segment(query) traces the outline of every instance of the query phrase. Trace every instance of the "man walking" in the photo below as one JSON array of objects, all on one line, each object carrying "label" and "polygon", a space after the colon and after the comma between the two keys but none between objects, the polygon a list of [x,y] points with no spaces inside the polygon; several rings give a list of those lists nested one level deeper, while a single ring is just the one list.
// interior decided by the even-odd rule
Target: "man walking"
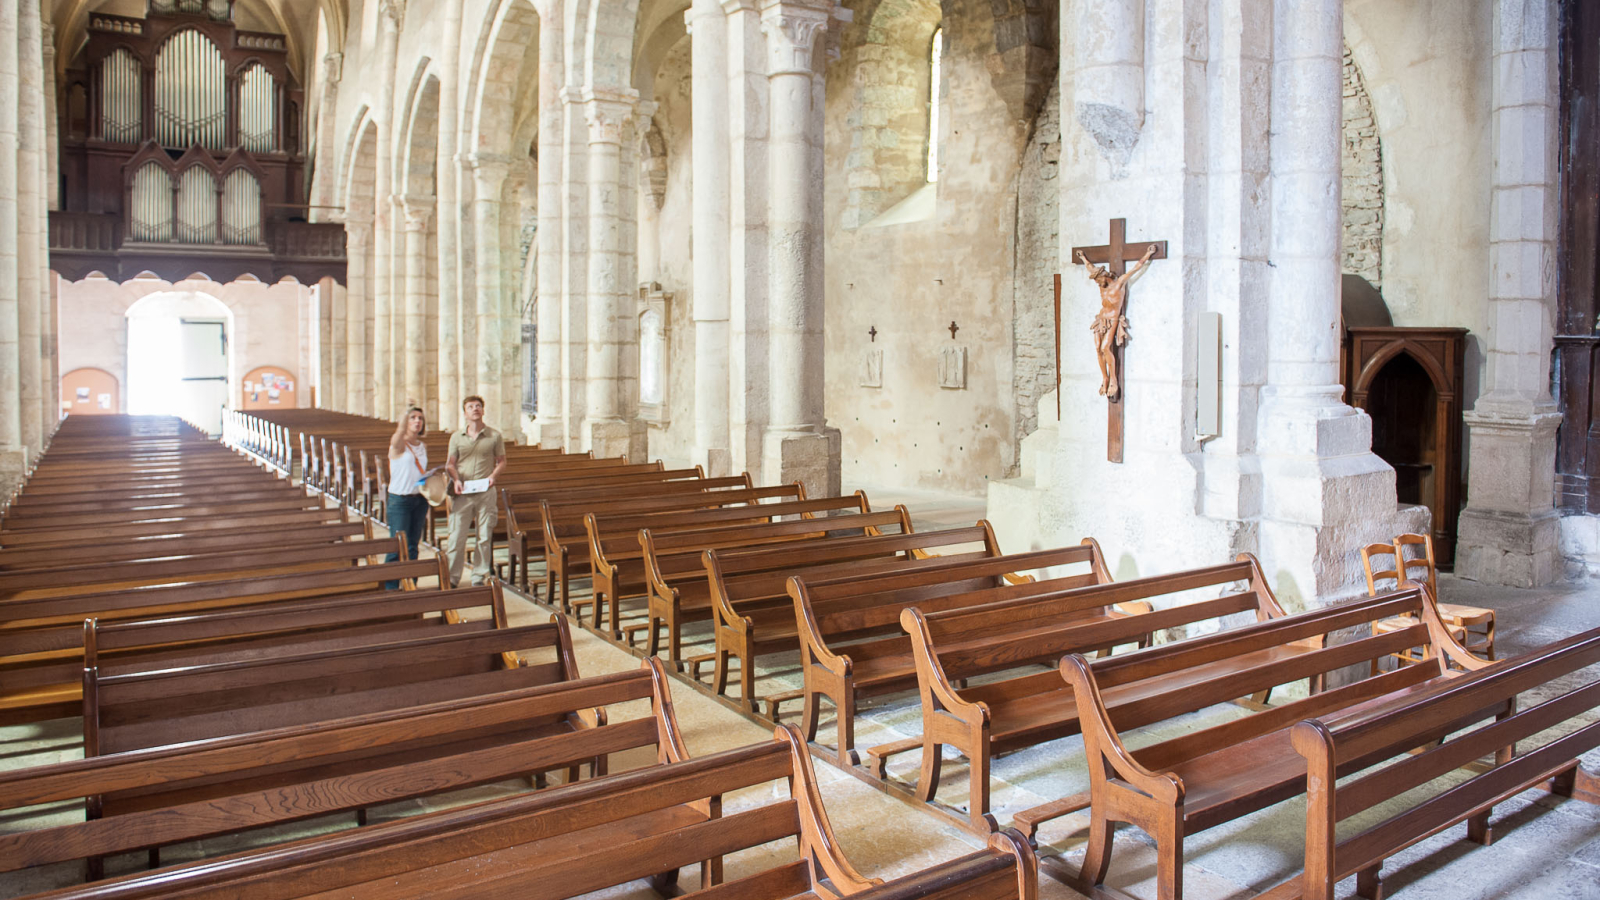
[{"label": "man walking", "polygon": [[493,567],[493,532],[499,519],[494,488],[496,478],[507,462],[502,434],[483,422],[484,400],[474,394],[463,401],[466,428],[451,435],[445,469],[452,480],[455,493],[448,522],[449,533],[447,555],[451,587],[457,586],[461,580],[468,534],[475,531],[477,539],[476,561],[469,582],[476,587],[485,583]]}]

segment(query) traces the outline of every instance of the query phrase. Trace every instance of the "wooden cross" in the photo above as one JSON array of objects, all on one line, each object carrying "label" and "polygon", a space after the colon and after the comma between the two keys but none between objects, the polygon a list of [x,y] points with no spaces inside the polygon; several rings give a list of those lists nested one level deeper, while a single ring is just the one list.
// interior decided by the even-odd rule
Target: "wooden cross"
[{"label": "wooden cross", "polygon": [[877,332],[874,324],[869,329],[868,333],[871,340],[871,342],[875,342],[875,339]]},{"label": "wooden cross", "polygon": [[[1080,253],[1092,263],[1105,266],[1114,278],[1126,273],[1126,262],[1139,260],[1153,247],[1155,251],[1151,259],[1167,259],[1166,241],[1140,242],[1126,242],[1126,219],[1110,219],[1110,240],[1108,245],[1072,247],[1069,259],[1072,264],[1078,264]],[[1113,353],[1119,389],[1108,405],[1107,444],[1107,460],[1116,463],[1123,462],[1124,428],[1124,402],[1127,394],[1123,366],[1123,348],[1113,342]],[[1060,361],[1060,284],[1058,279],[1056,311],[1058,396],[1059,405]]]},{"label": "wooden cross", "polygon": [[951,331],[952,339],[954,340],[959,327],[953,319],[947,330]]}]

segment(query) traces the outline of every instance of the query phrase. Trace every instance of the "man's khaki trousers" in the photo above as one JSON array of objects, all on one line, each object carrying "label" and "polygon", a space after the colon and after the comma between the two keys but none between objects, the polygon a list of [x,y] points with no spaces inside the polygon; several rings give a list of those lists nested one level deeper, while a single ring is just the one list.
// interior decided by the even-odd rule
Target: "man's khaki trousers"
[{"label": "man's khaki trousers", "polygon": [[493,535],[498,519],[494,490],[481,493],[456,496],[452,498],[452,506],[448,521],[449,530],[447,552],[451,586],[459,585],[464,565],[468,535],[476,534],[477,541],[476,559],[469,579],[472,585],[483,585],[491,574],[493,559]]}]

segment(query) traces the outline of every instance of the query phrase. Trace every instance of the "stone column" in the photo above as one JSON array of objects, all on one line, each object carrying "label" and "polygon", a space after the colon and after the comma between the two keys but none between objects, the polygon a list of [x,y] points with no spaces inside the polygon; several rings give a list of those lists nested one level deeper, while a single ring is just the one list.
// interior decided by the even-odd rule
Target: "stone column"
[{"label": "stone column", "polygon": [[564,238],[562,224],[563,145],[564,139],[561,88],[563,75],[562,10],[561,0],[545,0],[540,6],[538,182],[537,286],[536,433],[531,437],[545,447],[565,447],[562,411],[562,294]]},{"label": "stone column", "polygon": [[584,445],[585,387],[588,294],[587,290],[589,234],[587,224],[588,127],[582,90],[566,85],[560,93],[562,125],[562,185],[560,233],[564,244],[561,277],[561,326],[562,338],[558,363],[562,387],[561,402],[561,419],[565,427],[564,448],[577,449]]},{"label": "stone column", "polygon": [[1553,506],[1556,432],[1560,417],[1549,391],[1549,356],[1554,334],[1556,260],[1559,234],[1558,151],[1559,147],[1558,10],[1554,0],[1496,0],[1493,27],[1489,321],[1485,391],[1465,417],[1470,435],[1468,506],[1460,517],[1456,572],[1467,579],[1529,588],[1554,581],[1560,575],[1559,517]]},{"label": "stone column", "polygon": [[729,273],[729,363],[726,402],[728,410],[731,472],[760,472],[768,396],[767,325],[767,157],[768,115],[763,99],[768,91],[766,49],[757,0],[724,0],[728,49],[729,214],[728,269]]},{"label": "stone column", "polygon": [[436,190],[440,212],[436,220],[438,296],[437,345],[438,349],[437,372],[438,405],[442,426],[452,426],[459,421],[462,392],[460,388],[462,362],[459,343],[459,237],[461,224],[458,181],[460,170],[456,160],[460,138],[460,49],[462,33],[463,0],[445,0],[442,4],[439,103],[437,142]]},{"label": "stone column", "polygon": [[730,169],[728,59],[728,21],[720,0],[696,0],[685,15],[692,39],[692,201],[694,364],[694,440],[691,461],[704,464],[709,475],[728,475],[731,469],[728,396],[729,374],[729,297],[731,274],[727,258],[730,236],[729,180]]},{"label": "stone column", "polygon": [[393,375],[391,344],[392,313],[397,292],[392,269],[392,235],[395,212],[391,201],[394,142],[394,77],[398,37],[405,11],[404,0],[380,0],[378,67],[371,77],[377,80],[377,99],[374,115],[377,126],[377,140],[374,185],[374,214],[372,291],[374,330],[372,366],[374,414],[380,418],[395,419],[405,412],[394,403],[397,389]]},{"label": "stone column", "polygon": [[623,215],[621,177],[621,141],[626,122],[632,116],[636,95],[632,92],[590,90],[584,94],[589,141],[587,213],[589,233],[585,429],[583,445],[598,457],[627,455],[629,448],[629,427],[624,415],[622,356],[628,324],[623,304],[631,294],[631,273],[624,271]]},{"label": "stone column", "polygon": [[1275,3],[1270,145],[1272,222],[1267,374],[1259,418],[1259,448],[1264,482],[1260,542],[1262,561],[1290,603],[1331,602],[1355,592],[1360,576],[1358,547],[1373,540],[1389,540],[1396,510],[1393,470],[1371,452],[1371,421],[1365,414],[1343,403],[1339,375],[1342,95],[1342,0],[1279,0]]},{"label": "stone column", "polygon": [[347,221],[345,225],[347,237],[347,283],[345,329],[344,341],[346,350],[346,388],[345,411],[358,414],[371,414],[368,365],[369,351],[366,328],[371,283],[368,261],[371,255],[373,227],[371,221]]},{"label": "stone column", "polygon": [[1083,0],[1078,4],[1077,35],[1093,35],[1092,39],[1075,41],[1076,63],[1073,94],[1074,114],[1079,124],[1092,135],[1115,171],[1125,168],[1141,133],[1144,108],[1144,0]]},{"label": "stone column", "polygon": [[18,101],[14,86],[19,85],[19,48],[20,0],[0,0],[0,492],[7,492],[21,477],[28,461],[22,433],[21,374],[19,363],[18,231],[19,134]]},{"label": "stone column", "polygon": [[337,184],[334,175],[337,169],[337,102],[339,85],[342,75],[343,53],[329,53],[323,57],[323,75],[322,90],[318,105],[317,146],[315,161],[316,178],[311,196],[312,207],[309,217],[311,221],[326,221],[331,207],[336,205]]},{"label": "stone column", "polygon": [[327,332],[323,347],[323,355],[327,362],[323,385],[319,390],[318,405],[328,409],[343,410],[347,394],[346,384],[348,367],[348,357],[345,343],[348,299],[348,288],[327,277],[323,283],[329,310]]},{"label": "stone column", "polygon": [[812,53],[816,38],[831,19],[832,3],[778,1],[762,7],[762,23],[768,42],[770,141],[769,149],[768,298],[770,414],[763,443],[762,481],[773,483],[802,480],[811,496],[825,496],[838,491],[839,459],[823,429],[823,312],[822,273],[812,265],[814,245],[822,236],[811,193],[822,186],[813,183],[813,155],[822,153],[822,135],[814,130]]},{"label": "stone column", "polygon": [[475,190],[473,210],[477,299],[476,307],[477,353],[477,391],[484,399],[486,409],[500,410],[502,401],[501,379],[504,324],[501,317],[502,255],[500,243],[501,191],[510,167],[510,160],[497,156],[478,154],[472,157]]},{"label": "stone column", "polygon": [[[428,393],[425,375],[426,364],[428,279],[427,268],[429,225],[433,215],[435,202],[433,197],[407,197],[403,199],[404,225],[405,310],[400,369],[407,397],[418,406],[427,407]],[[392,331],[401,331],[392,325]]]},{"label": "stone column", "polygon": [[45,137],[43,99],[43,48],[39,0],[22,0],[19,9],[17,203],[17,266],[19,363],[22,441],[33,455],[42,451],[44,438],[42,364],[43,274],[47,264],[45,225],[48,210],[43,193]]},{"label": "stone column", "polygon": [[[60,210],[59,173],[59,146],[56,67],[55,30],[52,24],[47,21],[42,23],[42,38],[46,140],[46,170],[44,186],[49,210]],[[59,421],[59,404],[55,404],[53,423]]]}]

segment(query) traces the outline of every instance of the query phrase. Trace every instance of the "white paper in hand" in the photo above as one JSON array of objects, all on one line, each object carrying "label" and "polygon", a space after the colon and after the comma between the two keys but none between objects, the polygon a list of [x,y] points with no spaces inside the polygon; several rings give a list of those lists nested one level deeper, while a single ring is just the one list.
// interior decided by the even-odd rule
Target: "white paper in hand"
[{"label": "white paper in hand", "polygon": [[462,494],[476,494],[486,492],[489,488],[489,478],[481,479],[467,480],[463,482]]}]

